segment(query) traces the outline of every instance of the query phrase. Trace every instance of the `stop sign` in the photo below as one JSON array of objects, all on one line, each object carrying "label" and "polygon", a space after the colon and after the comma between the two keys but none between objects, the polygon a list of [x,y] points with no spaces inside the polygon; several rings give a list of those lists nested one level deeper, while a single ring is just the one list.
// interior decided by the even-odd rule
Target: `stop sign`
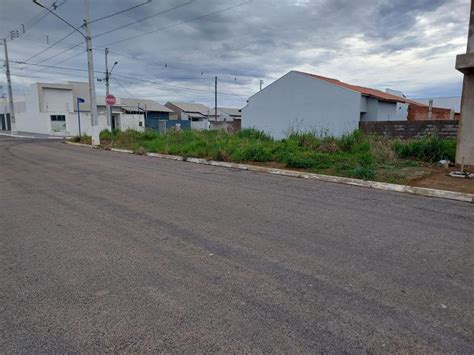
[{"label": "stop sign", "polygon": [[114,96],[110,94],[111,95],[106,96],[106,104],[109,106],[115,105],[116,101],[116,100],[115,96]]}]

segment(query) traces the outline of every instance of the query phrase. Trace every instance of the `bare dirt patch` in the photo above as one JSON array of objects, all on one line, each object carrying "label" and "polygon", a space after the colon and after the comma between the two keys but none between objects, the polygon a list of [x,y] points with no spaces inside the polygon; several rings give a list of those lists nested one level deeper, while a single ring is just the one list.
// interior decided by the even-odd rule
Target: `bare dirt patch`
[{"label": "bare dirt patch", "polygon": [[430,174],[421,178],[409,181],[408,185],[412,186],[429,188],[474,194],[474,179],[460,178],[454,178],[449,176],[448,173],[452,171],[457,171],[460,169],[452,168],[447,169],[443,168],[433,167]]}]

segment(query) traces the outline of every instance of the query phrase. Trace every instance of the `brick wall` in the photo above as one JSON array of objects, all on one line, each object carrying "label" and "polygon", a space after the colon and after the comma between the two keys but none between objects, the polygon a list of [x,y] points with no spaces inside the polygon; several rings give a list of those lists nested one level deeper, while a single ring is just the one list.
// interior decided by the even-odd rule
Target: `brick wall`
[{"label": "brick wall", "polygon": [[[429,106],[418,106],[410,103],[408,111],[408,121],[412,121],[429,120]],[[432,120],[451,120],[451,109],[438,108],[434,107],[432,109]],[[455,115],[455,119],[459,119],[459,115]]]},{"label": "brick wall", "polygon": [[435,135],[446,138],[456,138],[458,130],[459,122],[458,120],[432,120],[430,121],[422,120],[420,121],[384,121],[360,122],[359,127],[361,130],[369,134],[373,134],[390,137],[405,139]]}]

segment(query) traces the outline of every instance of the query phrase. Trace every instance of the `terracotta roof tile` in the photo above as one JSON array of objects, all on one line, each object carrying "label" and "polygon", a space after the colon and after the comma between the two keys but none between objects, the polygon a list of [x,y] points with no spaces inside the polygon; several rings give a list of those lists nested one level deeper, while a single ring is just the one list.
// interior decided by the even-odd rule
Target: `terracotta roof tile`
[{"label": "terracotta roof tile", "polygon": [[418,102],[401,97],[378,90],[360,86],[353,85],[339,81],[339,80],[318,75],[304,72],[297,71],[299,73],[321,80],[331,83],[335,85],[361,93],[362,95],[374,97],[384,101],[396,102],[413,104],[419,106],[427,106]]}]

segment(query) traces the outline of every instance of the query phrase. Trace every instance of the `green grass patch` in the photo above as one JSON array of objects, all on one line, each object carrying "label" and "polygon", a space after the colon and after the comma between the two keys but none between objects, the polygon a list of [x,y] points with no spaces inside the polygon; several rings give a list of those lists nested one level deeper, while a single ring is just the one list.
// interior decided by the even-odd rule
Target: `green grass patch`
[{"label": "green grass patch", "polygon": [[[177,155],[221,161],[275,163],[289,168],[361,179],[394,182],[406,182],[409,177],[405,174],[419,170],[421,165],[443,159],[454,160],[456,141],[434,137],[403,141],[366,135],[359,131],[337,138],[317,135],[312,133],[295,133],[282,140],[275,140],[263,132],[253,129],[246,129],[234,134],[215,131],[170,131],[165,135],[154,131],[138,132],[134,131],[114,132],[114,147],[133,150],[138,153],[151,152]],[[110,131],[102,131],[101,140],[110,142]]]}]

